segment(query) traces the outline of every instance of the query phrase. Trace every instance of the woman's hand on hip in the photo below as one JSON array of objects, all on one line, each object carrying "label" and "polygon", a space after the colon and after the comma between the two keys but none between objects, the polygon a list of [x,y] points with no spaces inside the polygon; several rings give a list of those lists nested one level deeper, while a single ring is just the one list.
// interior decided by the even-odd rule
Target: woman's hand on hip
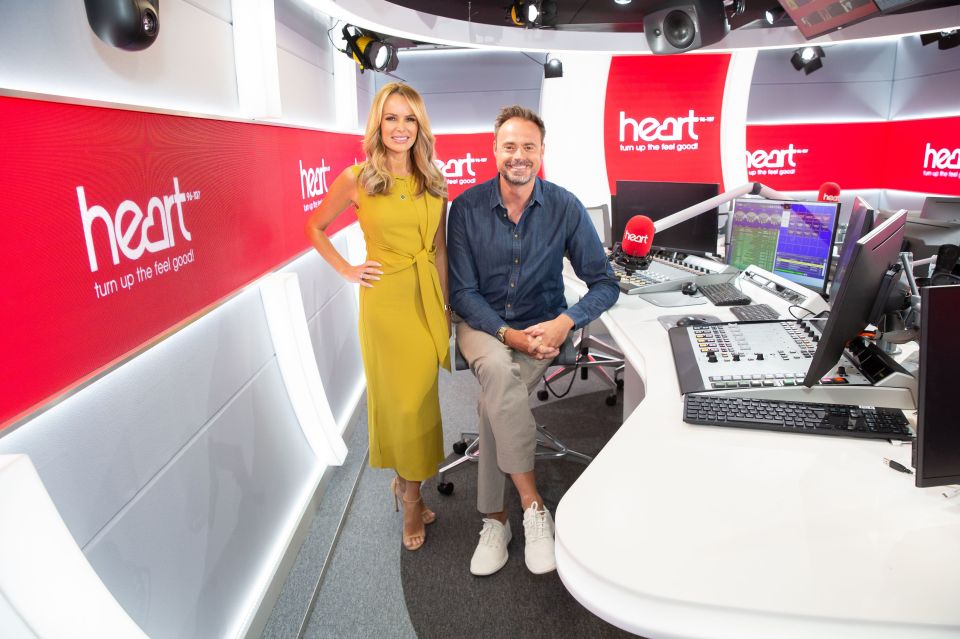
[{"label": "woman's hand on hip", "polygon": [[359,265],[352,265],[340,272],[340,275],[350,282],[359,284],[366,287],[373,287],[372,281],[380,280],[380,276],[384,272],[380,270],[381,264],[375,261],[369,260]]}]

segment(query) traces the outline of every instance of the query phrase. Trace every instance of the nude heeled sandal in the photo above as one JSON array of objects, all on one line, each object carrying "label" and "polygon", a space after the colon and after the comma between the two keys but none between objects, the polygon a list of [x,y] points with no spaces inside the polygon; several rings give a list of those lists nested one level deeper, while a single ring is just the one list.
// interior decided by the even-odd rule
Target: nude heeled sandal
[{"label": "nude heeled sandal", "polygon": [[[399,486],[399,477],[394,477],[391,482],[391,491],[393,494],[395,505],[395,512],[399,512],[399,505],[401,500],[406,501]],[[434,523],[436,520],[436,514],[424,505],[422,506],[421,517],[423,523],[428,525]],[[422,498],[417,500],[422,502]]]},{"label": "nude heeled sandal", "polygon": [[[424,527],[423,531],[409,535],[404,531],[402,534],[402,543],[405,549],[409,551],[415,551],[422,547],[426,539],[426,528]],[[415,500],[407,500],[404,496],[402,499],[405,505],[404,507],[406,510],[407,504],[415,504],[420,503],[422,506],[422,499],[420,496]],[[415,542],[416,538],[420,538],[419,543]]]}]

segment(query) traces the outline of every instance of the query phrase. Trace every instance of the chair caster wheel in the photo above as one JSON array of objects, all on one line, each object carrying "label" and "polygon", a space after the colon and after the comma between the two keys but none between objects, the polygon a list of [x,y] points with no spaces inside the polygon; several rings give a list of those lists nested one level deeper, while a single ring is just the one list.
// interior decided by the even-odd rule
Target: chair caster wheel
[{"label": "chair caster wheel", "polygon": [[606,405],[611,406],[615,406],[617,403],[617,396],[614,392],[614,394],[608,395],[605,400]]},{"label": "chair caster wheel", "polygon": [[451,482],[441,482],[437,484],[437,488],[438,492],[444,495],[448,496],[452,494],[454,490],[454,484]]},{"label": "chair caster wheel", "polygon": [[622,390],[624,387],[624,380],[622,379],[617,379],[616,382],[616,386],[618,390]]},{"label": "chair caster wheel", "polygon": [[453,452],[458,455],[463,455],[467,448],[468,444],[463,441],[458,441],[453,444],[452,447]]},{"label": "chair caster wheel", "polygon": [[540,390],[538,391],[537,392],[537,398],[541,401],[545,401],[548,399],[549,395],[547,391],[545,390]]}]

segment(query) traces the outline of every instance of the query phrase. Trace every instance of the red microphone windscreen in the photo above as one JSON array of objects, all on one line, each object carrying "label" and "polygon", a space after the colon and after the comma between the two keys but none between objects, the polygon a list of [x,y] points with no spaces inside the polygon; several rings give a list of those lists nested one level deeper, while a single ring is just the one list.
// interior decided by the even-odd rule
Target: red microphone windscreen
[{"label": "red microphone windscreen", "polygon": [[649,253],[654,235],[654,223],[649,217],[642,215],[635,215],[626,224],[621,246],[624,253],[634,257],[644,257]]},{"label": "red microphone windscreen", "polygon": [[841,189],[837,183],[833,182],[825,182],[820,187],[818,195],[818,201],[839,202]]}]

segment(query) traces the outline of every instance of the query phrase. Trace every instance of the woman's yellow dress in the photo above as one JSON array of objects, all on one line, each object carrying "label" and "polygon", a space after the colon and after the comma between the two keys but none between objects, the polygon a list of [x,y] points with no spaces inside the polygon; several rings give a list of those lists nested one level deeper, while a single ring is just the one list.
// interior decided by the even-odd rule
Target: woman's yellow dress
[{"label": "woman's yellow dress", "polygon": [[358,185],[357,216],[367,244],[367,259],[382,264],[383,276],[370,287],[360,287],[359,328],[361,351],[366,375],[370,455],[370,466],[395,469],[402,478],[417,481],[435,475],[439,462],[444,459],[438,388],[439,366],[449,369],[449,334],[435,259],[434,239],[442,216],[443,200],[426,192],[415,196],[413,177],[394,177],[394,186],[389,194],[370,196]]}]

